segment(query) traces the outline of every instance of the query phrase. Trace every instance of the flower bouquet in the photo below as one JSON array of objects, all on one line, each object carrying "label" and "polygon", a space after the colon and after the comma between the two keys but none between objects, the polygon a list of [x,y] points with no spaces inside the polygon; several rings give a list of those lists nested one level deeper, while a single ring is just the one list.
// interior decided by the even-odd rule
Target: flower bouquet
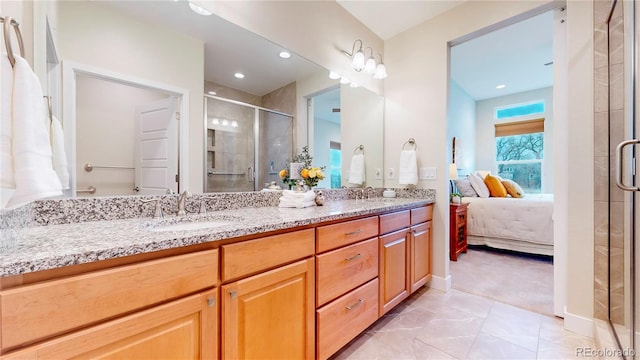
[{"label": "flower bouquet", "polygon": [[291,188],[297,185],[299,180],[302,180],[304,184],[310,189],[317,186],[318,182],[325,178],[324,172],[325,166],[315,167],[311,164],[313,159],[310,155],[308,146],[304,146],[301,153],[294,156],[292,160],[287,164],[285,168],[280,171],[279,175],[283,182]]}]

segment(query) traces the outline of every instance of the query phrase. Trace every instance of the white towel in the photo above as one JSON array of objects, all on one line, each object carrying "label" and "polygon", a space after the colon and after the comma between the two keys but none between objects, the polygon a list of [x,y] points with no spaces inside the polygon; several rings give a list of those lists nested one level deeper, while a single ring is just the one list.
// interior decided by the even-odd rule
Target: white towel
[{"label": "white towel", "polygon": [[283,190],[283,194],[281,198],[280,197],[281,200],[298,201],[305,202],[314,200],[316,196],[315,191],[311,190],[304,192],[297,192],[289,190]]},{"label": "white towel", "polygon": [[45,115],[42,91],[39,81],[26,60],[15,54],[13,93],[12,97],[13,143],[12,148],[14,163],[16,191],[9,201],[8,206],[14,206],[42,198],[61,195],[61,184],[53,168],[51,148],[48,129],[45,125],[47,119]]},{"label": "white towel", "polygon": [[399,173],[398,184],[407,184],[416,185],[418,181],[417,155],[415,150],[402,150],[400,158],[399,169]]},{"label": "white towel", "polygon": [[53,159],[53,167],[59,179],[63,189],[69,189],[69,176],[67,160],[65,150],[64,134],[62,126],[59,120],[54,116],[52,115],[50,127],[50,136]]},{"label": "white towel", "polygon": [[297,202],[292,202],[280,201],[279,207],[284,208],[304,208],[308,207],[315,206],[315,201]]},{"label": "white towel", "polygon": [[11,97],[13,89],[13,71],[10,62],[6,53],[2,53],[0,61],[0,96],[1,100],[0,105],[0,187],[5,188],[15,189],[15,182],[13,161],[12,148],[12,129],[11,106]]},{"label": "white towel", "polygon": [[366,178],[365,171],[365,167],[364,154],[356,154],[352,156],[351,162],[348,182],[352,184],[359,185],[363,184]]}]

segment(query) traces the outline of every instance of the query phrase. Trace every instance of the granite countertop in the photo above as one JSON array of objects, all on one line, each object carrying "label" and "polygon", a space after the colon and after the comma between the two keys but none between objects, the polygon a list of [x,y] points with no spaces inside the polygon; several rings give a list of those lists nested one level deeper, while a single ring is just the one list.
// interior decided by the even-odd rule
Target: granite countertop
[{"label": "granite countertop", "polygon": [[[312,207],[302,209],[271,207],[249,207],[240,209],[211,212],[203,215],[187,215],[187,218],[167,217],[163,219],[139,218],[122,220],[96,221],[68,224],[30,227],[16,230],[13,243],[3,245],[0,261],[0,273],[2,277],[121,257],[155,251],[174,248],[301,226],[394,210],[399,210],[433,203],[428,199],[404,198],[383,199],[378,198],[370,200],[341,200],[326,202],[324,206]],[[158,231],[158,227],[191,219],[198,221],[222,221],[224,225],[203,229]]]}]

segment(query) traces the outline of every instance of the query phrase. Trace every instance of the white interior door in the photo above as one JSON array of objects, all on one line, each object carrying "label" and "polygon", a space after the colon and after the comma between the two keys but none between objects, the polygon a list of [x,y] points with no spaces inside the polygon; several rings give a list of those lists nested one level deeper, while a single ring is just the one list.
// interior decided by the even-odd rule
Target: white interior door
[{"label": "white interior door", "polygon": [[178,129],[177,98],[168,98],[159,101],[139,106],[137,110],[136,123],[136,135],[135,146],[136,150],[135,181],[140,194],[165,194],[168,189],[174,192],[178,192]]}]

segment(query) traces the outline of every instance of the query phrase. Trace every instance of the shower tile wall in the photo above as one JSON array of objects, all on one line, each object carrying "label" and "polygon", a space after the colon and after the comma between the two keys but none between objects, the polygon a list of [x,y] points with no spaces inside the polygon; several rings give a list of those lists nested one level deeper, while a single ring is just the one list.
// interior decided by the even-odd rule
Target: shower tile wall
[{"label": "shower tile wall", "polygon": [[[623,229],[624,223],[623,192],[615,186],[615,146],[624,139],[623,114],[624,108],[623,53],[623,17],[622,6],[618,6],[610,24],[610,34],[609,55],[607,51],[607,19],[611,3],[610,1],[594,1],[594,138],[594,153],[595,183],[594,196],[595,203],[594,226],[595,245],[594,254],[594,300],[594,316],[599,319],[607,319],[611,310],[611,320],[615,323],[624,323],[624,256]],[[608,116],[609,85],[611,88],[611,117]],[[609,284],[608,275],[610,276],[611,296],[611,305],[608,300]],[[610,275],[608,270],[610,257],[611,262]],[[610,230],[610,239],[607,235]]]}]

